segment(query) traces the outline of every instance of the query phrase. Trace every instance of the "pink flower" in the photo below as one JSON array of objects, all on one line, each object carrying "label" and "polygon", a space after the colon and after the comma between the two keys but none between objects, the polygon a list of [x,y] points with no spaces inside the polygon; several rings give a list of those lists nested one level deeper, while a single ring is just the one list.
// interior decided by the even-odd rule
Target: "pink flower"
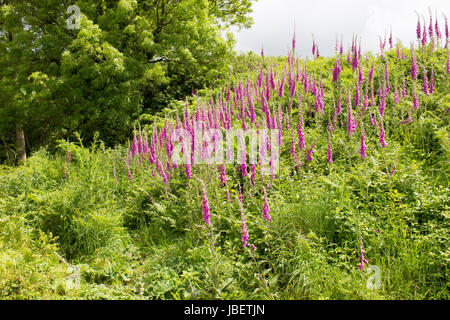
[{"label": "pink flower", "polygon": [[126,159],[125,162],[127,173],[129,180],[131,181],[133,180],[131,174],[129,164],[130,166],[130,152],[128,149],[128,154]]},{"label": "pink flower", "polygon": [[253,187],[255,185],[256,169],[255,171],[256,167],[255,164],[252,164],[250,165],[251,169],[251,183]]},{"label": "pink flower", "polygon": [[223,164],[219,166],[220,174],[220,178],[221,184],[225,185],[227,181],[227,179],[225,169],[225,165]]},{"label": "pink flower", "polygon": [[315,146],[314,142],[311,147],[309,147],[311,148],[307,150],[307,161],[310,162],[313,160],[313,151]]},{"label": "pink flower", "polygon": [[429,89],[429,93],[432,94],[434,93],[434,70],[432,70],[432,72],[430,82]]},{"label": "pink flower", "polygon": [[298,133],[299,143],[298,141],[299,150],[301,151],[306,147],[305,140],[303,125],[303,117],[301,113],[300,113],[298,129]]},{"label": "pink flower", "polygon": [[424,68],[423,77],[423,91],[425,95],[428,95],[429,94],[428,81],[427,73],[425,69]]},{"label": "pink flower", "polygon": [[364,129],[362,129],[361,138],[361,144],[360,153],[361,159],[365,159],[367,157],[366,155],[366,151],[367,147],[365,143],[365,134]]},{"label": "pink flower", "polygon": [[141,154],[142,154],[143,150],[143,141],[141,133],[141,129],[139,129],[138,140],[138,153]]},{"label": "pink flower", "polygon": [[188,179],[192,178],[192,176],[191,165],[187,163],[185,165],[185,170],[186,176]]},{"label": "pink flower", "polygon": [[333,163],[332,156],[332,149],[330,141],[328,141],[328,153],[327,151],[328,161],[329,163]]},{"label": "pink flower", "polygon": [[210,217],[211,217],[209,205],[208,200],[206,193],[206,190],[203,186],[202,191],[202,204],[203,218],[206,224],[209,225],[210,223]]},{"label": "pink flower", "polygon": [[241,221],[242,235],[241,240],[243,243],[243,247],[246,247],[248,242],[249,236],[248,231],[246,227],[246,225],[244,213],[242,209],[241,210]]},{"label": "pink flower", "polygon": [[415,89],[413,89],[413,108],[417,110],[419,109],[419,102]]},{"label": "pink flower", "polygon": [[340,58],[339,56],[336,60],[335,65],[333,69],[333,82],[337,82],[342,69],[340,65]]},{"label": "pink flower", "polygon": [[269,214],[270,210],[267,200],[267,195],[266,190],[263,186],[264,196],[264,200],[263,215],[264,219],[268,220],[268,221],[272,222],[272,219]]},{"label": "pink flower", "polygon": [[381,118],[380,123],[380,128],[379,141],[381,145],[382,148],[385,148],[387,145],[385,141],[385,133],[383,123],[383,118]]},{"label": "pink flower", "polygon": [[420,18],[418,15],[418,20],[416,30],[417,41],[418,39],[419,43],[422,37],[421,36],[421,29]]},{"label": "pink flower", "polygon": [[291,147],[290,151],[293,161],[295,162],[296,155],[295,152],[295,141],[293,133],[293,131],[291,131]]},{"label": "pink flower", "polygon": [[364,257],[364,252],[362,244],[362,240],[360,240],[360,258],[361,262],[359,268],[361,271],[364,267],[364,264],[368,265],[369,264],[367,260]]},{"label": "pink flower", "polygon": [[238,187],[239,186],[238,190],[239,196],[239,200],[242,204],[243,203],[243,199],[242,192],[241,184],[239,183]]},{"label": "pink flower", "polygon": [[132,144],[132,157],[134,158],[138,153],[138,148],[136,135],[136,131],[134,131],[134,134]]}]

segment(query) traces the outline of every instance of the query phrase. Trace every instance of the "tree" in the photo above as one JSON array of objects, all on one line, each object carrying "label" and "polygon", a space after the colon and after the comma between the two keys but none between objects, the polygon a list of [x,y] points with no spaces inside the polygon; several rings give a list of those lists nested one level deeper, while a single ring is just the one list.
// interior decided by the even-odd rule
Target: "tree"
[{"label": "tree", "polygon": [[[133,122],[141,112],[152,112],[162,109],[173,99],[179,99],[227,74],[233,54],[234,39],[230,35],[222,36],[230,26],[249,27],[252,21],[248,15],[251,11],[252,0],[211,1],[203,0],[94,0],[66,1],[46,0],[8,1],[1,6],[0,25],[0,50],[5,53],[0,58],[0,82],[6,90],[0,94],[0,133],[9,133],[14,126],[19,133],[24,130],[24,135],[17,135],[17,142],[22,143],[26,137],[30,146],[48,142],[51,137],[65,137],[77,129],[87,141],[92,139],[96,130],[109,146],[123,141]],[[67,9],[72,3],[80,7],[81,21],[79,30],[68,30],[66,26]]]}]

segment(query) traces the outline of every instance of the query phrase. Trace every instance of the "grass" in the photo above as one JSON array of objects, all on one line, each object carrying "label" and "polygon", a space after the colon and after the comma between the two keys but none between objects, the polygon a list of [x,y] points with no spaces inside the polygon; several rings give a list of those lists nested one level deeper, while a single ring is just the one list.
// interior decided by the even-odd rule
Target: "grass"
[{"label": "grass", "polygon": [[[448,174],[449,156],[448,119],[449,97],[446,82],[434,96],[423,97],[421,110],[411,125],[401,125],[400,110],[410,108],[406,103],[395,109],[388,105],[385,125],[388,147],[379,148],[378,128],[365,127],[368,159],[359,160],[359,133],[349,138],[342,129],[332,136],[334,164],[327,164],[327,136],[319,124],[326,128],[327,118],[308,120],[304,131],[309,143],[318,138],[313,162],[295,169],[290,158],[288,142],[282,149],[280,172],[267,189],[273,224],[262,219],[263,197],[261,180],[254,189],[232,166],[227,168],[228,183],[232,204],[227,201],[226,189],[217,181],[217,168],[205,166],[194,167],[194,175],[200,179],[187,179],[182,172],[175,172],[167,185],[145,165],[131,164],[133,180],[129,182],[124,164],[125,147],[105,148],[99,140],[85,147],[81,140],[70,144],[72,159],[65,176],[66,141],[59,141],[59,151],[52,153],[43,148],[35,152],[23,167],[0,166],[0,298],[5,299],[380,299],[448,299],[449,285],[449,199]],[[360,239],[370,264],[380,268],[381,288],[373,291],[367,287],[368,269],[360,270]],[[206,227],[202,219],[201,204],[201,184],[206,186],[211,212],[212,226]],[[241,212],[245,213],[250,243],[256,246],[255,252],[241,243]],[[242,210],[238,202],[238,180],[243,185],[244,203]],[[332,63],[321,58],[316,64]],[[112,172],[116,169],[117,183]],[[287,132],[284,141],[290,141]]]}]

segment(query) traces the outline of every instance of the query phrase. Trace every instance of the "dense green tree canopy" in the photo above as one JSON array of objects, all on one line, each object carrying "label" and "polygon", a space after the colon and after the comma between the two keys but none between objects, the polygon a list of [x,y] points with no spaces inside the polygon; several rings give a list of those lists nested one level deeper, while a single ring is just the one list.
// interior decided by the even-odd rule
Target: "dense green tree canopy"
[{"label": "dense green tree canopy", "polygon": [[[172,99],[180,99],[194,90],[205,86],[218,77],[226,74],[229,69],[234,41],[230,34],[225,35],[229,26],[249,27],[252,21],[249,15],[253,0],[212,1],[202,0],[69,0],[18,0],[3,2],[0,7],[0,86],[0,134],[5,144],[13,138],[15,132],[24,131],[28,141],[27,148],[48,142],[51,137],[65,137],[77,129],[88,141],[97,130],[108,144],[120,142],[136,117],[143,112],[150,112],[161,109]],[[67,28],[67,20],[71,15],[66,8],[76,4],[80,9],[80,28],[73,30]]]}]

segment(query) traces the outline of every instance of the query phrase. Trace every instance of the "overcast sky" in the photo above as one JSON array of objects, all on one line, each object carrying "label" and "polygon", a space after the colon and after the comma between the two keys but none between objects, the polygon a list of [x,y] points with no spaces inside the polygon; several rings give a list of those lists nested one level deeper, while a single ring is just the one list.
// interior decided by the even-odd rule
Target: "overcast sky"
[{"label": "overcast sky", "polygon": [[429,18],[428,8],[430,7],[434,16],[437,11],[442,34],[444,34],[444,20],[442,12],[450,19],[450,0],[306,0],[260,0],[253,5],[253,15],[254,25],[249,29],[234,32],[237,40],[236,50],[240,52],[245,51],[252,51],[259,54],[262,46],[266,55],[286,55],[290,47],[295,25],[297,44],[297,52],[301,57],[312,56],[312,33],[319,48],[321,56],[329,56],[334,54],[337,33],[339,38],[343,35],[344,52],[352,40],[352,34],[356,33],[361,39],[362,51],[379,52],[379,36],[389,35],[390,29],[392,27],[394,42],[399,38],[405,46],[415,39],[415,31],[417,19],[416,11],[425,16],[427,23]]}]

